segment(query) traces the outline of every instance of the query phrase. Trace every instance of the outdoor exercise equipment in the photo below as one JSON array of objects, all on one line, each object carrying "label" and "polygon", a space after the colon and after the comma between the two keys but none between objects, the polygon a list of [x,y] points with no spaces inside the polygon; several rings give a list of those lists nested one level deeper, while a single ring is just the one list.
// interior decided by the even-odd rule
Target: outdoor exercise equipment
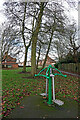
[{"label": "outdoor exercise equipment", "polygon": [[[59,105],[63,105],[65,103],[63,101],[55,99],[55,92],[54,81],[54,77],[57,75],[64,76],[62,77],[67,77],[67,75],[64,75],[60,72],[62,71],[60,71],[56,68],[51,66],[50,64],[49,66],[43,69],[37,74],[34,75],[37,76],[41,76],[46,77],[46,93],[43,93],[40,95],[45,96],[47,97],[48,94],[48,101],[47,103],[50,105],[54,103],[52,102],[54,102]],[[46,75],[41,74],[41,72],[42,72],[46,69],[47,69],[46,74]],[[54,70],[56,70],[60,73],[54,73],[53,69]],[[52,87],[53,89],[53,96],[52,95]],[[52,96],[53,98],[53,99],[52,101]],[[49,82],[49,86],[48,84]],[[51,86],[53,85],[53,87]],[[48,93],[47,92],[48,89]],[[52,83],[53,83],[53,84],[52,84]]]}]

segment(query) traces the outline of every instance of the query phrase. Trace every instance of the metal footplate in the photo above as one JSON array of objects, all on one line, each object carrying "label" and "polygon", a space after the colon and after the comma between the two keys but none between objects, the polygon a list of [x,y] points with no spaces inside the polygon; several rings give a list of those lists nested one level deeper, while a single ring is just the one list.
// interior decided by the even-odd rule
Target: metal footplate
[{"label": "metal footplate", "polygon": [[42,96],[46,96],[46,93],[41,93],[40,95]]},{"label": "metal footplate", "polygon": [[64,102],[60,100],[57,99],[52,101],[54,102],[60,106],[64,104]]}]

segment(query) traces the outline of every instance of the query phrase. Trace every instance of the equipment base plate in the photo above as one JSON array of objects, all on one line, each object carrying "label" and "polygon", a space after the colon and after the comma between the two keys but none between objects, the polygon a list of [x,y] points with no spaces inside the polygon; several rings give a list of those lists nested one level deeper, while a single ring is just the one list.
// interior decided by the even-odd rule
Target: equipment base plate
[{"label": "equipment base plate", "polygon": [[42,96],[46,96],[46,93],[41,93],[40,95]]},{"label": "equipment base plate", "polygon": [[56,102],[55,103],[59,105],[59,106],[64,104],[64,102],[60,100],[57,99],[52,101]]}]

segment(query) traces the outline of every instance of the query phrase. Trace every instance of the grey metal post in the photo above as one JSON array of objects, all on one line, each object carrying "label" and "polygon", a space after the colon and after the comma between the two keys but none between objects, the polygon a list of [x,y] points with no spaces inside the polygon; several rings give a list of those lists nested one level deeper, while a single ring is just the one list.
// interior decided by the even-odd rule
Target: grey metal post
[{"label": "grey metal post", "polygon": [[53,86],[53,102],[55,99],[55,92],[54,81],[54,75],[52,76]]}]

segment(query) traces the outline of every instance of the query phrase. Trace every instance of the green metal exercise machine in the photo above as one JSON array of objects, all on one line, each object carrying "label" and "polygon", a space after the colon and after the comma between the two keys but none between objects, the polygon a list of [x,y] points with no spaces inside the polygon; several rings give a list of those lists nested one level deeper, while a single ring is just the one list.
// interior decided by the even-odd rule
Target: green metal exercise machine
[{"label": "green metal exercise machine", "polygon": [[[37,76],[41,76],[46,77],[46,93],[42,93],[41,95],[43,96],[47,96],[47,87],[48,89],[48,102],[46,102],[50,105],[54,103],[52,102],[54,102],[59,105],[63,105],[65,103],[63,101],[55,99],[55,93],[54,80],[54,76],[59,75],[65,77],[67,77],[67,75],[63,75],[57,68],[53,67],[50,65],[49,66],[43,69],[37,74],[34,75]],[[46,74],[46,75],[41,74],[41,72],[45,70],[46,69],[47,69]],[[54,73],[53,69],[58,71],[60,73]],[[53,85],[53,96],[52,95],[52,83]],[[53,99],[52,101],[52,96],[53,98]],[[49,86],[48,84],[49,82]]]}]

